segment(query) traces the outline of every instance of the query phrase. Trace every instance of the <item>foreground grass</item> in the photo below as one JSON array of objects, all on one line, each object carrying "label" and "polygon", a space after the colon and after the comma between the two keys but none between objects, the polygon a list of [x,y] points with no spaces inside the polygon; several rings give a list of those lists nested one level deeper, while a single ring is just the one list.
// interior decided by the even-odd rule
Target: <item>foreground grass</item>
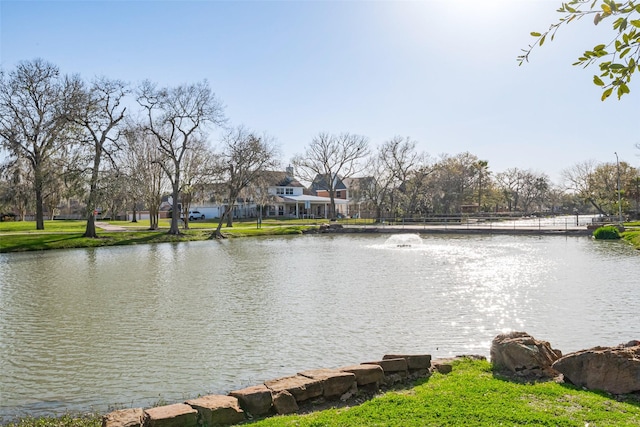
[{"label": "foreground grass", "polygon": [[12,423],[6,424],[7,427],[99,427],[102,425],[101,416],[97,414],[73,415],[68,414],[60,417],[42,417],[36,418],[30,417],[24,418]]},{"label": "foreground grass", "polygon": [[279,416],[251,423],[251,427],[286,426],[417,426],[508,426],[521,425],[544,426],[640,426],[640,406],[637,401],[622,402],[604,394],[580,390],[552,382],[529,384],[515,383],[493,375],[490,364],[486,361],[463,361],[457,362],[452,373],[447,375],[436,374],[411,389],[387,393],[354,408],[332,409],[307,415]]},{"label": "foreground grass", "polygon": [[[429,379],[419,381],[415,386],[404,390],[388,392],[358,406],[338,409],[330,409],[305,415],[278,416],[244,424],[253,427],[271,427],[290,426],[307,427],[334,426],[338,427],[359,426],[421,426],[569,426],[573,427],[640,426],[640,404],[637,399],[616,399],[604,393],[591,392],[552,382],[529,384],[513,382],[499,376],[494,375],[488,362],[465,360],[455,363],[453,372],[447,375],[435,374]],[[30,418],[11,423],[8,427],[94,427],[100,425],[100,417],[96,415],[87,415],[79,417],[67,416],[59,418]]]}]

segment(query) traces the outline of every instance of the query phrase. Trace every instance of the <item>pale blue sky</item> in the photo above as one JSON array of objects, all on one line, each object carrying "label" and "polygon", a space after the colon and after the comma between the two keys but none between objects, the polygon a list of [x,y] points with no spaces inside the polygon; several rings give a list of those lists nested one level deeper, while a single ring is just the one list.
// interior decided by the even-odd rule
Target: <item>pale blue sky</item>
[{"label": "pale blue sky", "polygon": [[557,35],[556,40],[535,51],[529,64],[518,68],[516,57],[532,40],[528,33],[545,29],[561,15],[555,12],[561,1],[541,0],[326,1],[22,1],[0,0],[0,63],[5,70],[11,70],[20,61],[41,57],[59,66],[64,73],[78,73],[88,79],[100,74],[134,83],[149,79],[165,86],[207,79],[225,106],[228,120],[272,135],[280,145],[284,165],[320,132],[350,132],[366,135],[374,146],[396,135],[409,136],[419,142],[419,148],[434,157],[468,151],[487,161],[495,174],[512,166],[547,173],[557,182],[562,169],[585,159],[615,162],[615,150],[623,160],[639,167],[639,144],[640,82],[631,85],[631,93],[621,100],[600,101],[600,90],[591,83],[595,69],[585,70],[570,65],[586,49],[612,38],[608,24],[595,27],[589,19],[572,24]]}]

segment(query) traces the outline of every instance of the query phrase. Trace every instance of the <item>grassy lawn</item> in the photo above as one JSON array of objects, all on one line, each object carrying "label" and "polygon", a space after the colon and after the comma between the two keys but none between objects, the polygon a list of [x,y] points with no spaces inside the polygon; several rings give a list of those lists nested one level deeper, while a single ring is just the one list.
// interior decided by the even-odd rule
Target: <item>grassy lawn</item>
[{"label": "grassy lawn", "polygon": [[585,391],[552,382],[529,384],[516,383],[493,375],[490,364],[485,361],[465,361],[456,363],[452,373],[447,375],[435,374],[410,389],[388,393],[355,407],[340,409],[332,409],[306,415],[279,416],[248,424],[253,427],[282,426],[407,426],[517,426],[521,425],[542,426],[640,426],[640,405],[638,401],[622,402],[604,394]]},{"label": "grassy lawn", "polygon": [[[109,246],[205,240],[209,239],[217,226],[217,222],[211,221],[197,221],[189,224],[189,230],[182,229],[182,235],[176,236],[167,234],[170,224],[169,220],[161,220],[157,231],[149,231],[149,220],[134,223],[125,221],[109,221],[110,224],[124,228],[127,231],[108,232],[98,229],[98,239],[82,238],[86,225],[86,221],[45,221],[45,231],[35,231],[35,222],[0,222],[0,252],[17,252],[38,250]],[[222,233],[228,237],[239,237],[269,235],[301,234],[304,230],[316,226],[300,221],[283,222],[279,221],[264,221],[261,228],[256,228],[255,222],[236,222],[233,228],[222,227]]]},{"label": "grassy lawn", "polygon": [[[494,375],[488,362],[466,360],[455,363],[453,372],[447,375],[435,374],[428,379],[419,381],[411,388],[385,393],[358,406],[336,409],[330,409],[305,415],[277,416],[245,424],[253,427],[284,426],[310,427],[331,426],[341,427],[356,426],[417,426],[562,426],[589,427],[618,426],[640,426],[640,403],[638,398],[617,399],[604,393],[586,391],[570,386],[551,382],[528,384],[514,382]],[[15,427],[90,427],[99,426],[99,416],[88,416],[81,418],[66,417],[57,419],[27,419],[8,426]]]},{"label": "grassy lawn", "polygon": [[634,222],[629,222],[624,224],[626,231],[621,234],[623,239],[628,242],[632,244],[636,249],[640,249],[640,221],[636,221]]}]

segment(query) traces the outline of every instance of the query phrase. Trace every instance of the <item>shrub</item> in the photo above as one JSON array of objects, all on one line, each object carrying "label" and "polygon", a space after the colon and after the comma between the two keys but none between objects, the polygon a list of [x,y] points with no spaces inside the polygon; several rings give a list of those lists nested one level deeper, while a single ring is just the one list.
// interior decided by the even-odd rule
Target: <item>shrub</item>
[{"label": "shrub", "polygon": [[611,240],[620,239],[620,233],[617,227],[613,225],[607,225],[609,226],[598,227],[593,233],[593,237],[598,240]]}]

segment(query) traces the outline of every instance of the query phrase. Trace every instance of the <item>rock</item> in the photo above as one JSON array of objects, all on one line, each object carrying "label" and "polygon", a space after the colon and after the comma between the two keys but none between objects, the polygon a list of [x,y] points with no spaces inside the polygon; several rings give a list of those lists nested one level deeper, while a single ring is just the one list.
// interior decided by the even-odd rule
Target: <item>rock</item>
[{"label": "rock", "polygon": [[273,405],[277,413],[281,415],[289,414],[297,412],[299,410],[299,406],[297,404],[296,399],[289,391],[283,390],[274,395],[273,400]]},{"label": "rock", "polygon": [[198,411],[188,405],[183,403],[182,403],[145,409],[144,424],[145,427],[197,427],[198,423]]},{"label": "rock", "polygon": [[132,409],[127,409],[115,411],[107,414],[102,417],[102,427],[141,427],[144,415],[144,412],[142,408],[136,408]]},{"label": "rock", "polygon": [[553,364],[553,368],[563,374],[565,379],[575,385],[589,389],[602,390],[614,394],[626,394],[640,391],[640,345],[636,340],[627,344],[614,347],[597,347],[568,354],[558,360]]},{"label": "rock", "polygon": [[321,381],[323,389],[323,396],[328,399],[339,397],[351,389],[356,383],[356,378],[355,374],[348,372],[344,372],[332,369],[317,369],[302,372],[298,374],[312,379]]},{"label": "rock", "polygon": [[452,372],[452,363],[451,363],[447,361],[441,361],[435,360],[432,365],[433,369],[439,373],[442,374],[448,374]]},{"label": "rock", "polygon": [[242,409],[252,415],[257,416],[263,415],[269,413],[272,407],[273,399],[271,390],[264,385],[258,385],[239,390],[231,391],[230,395],[237,398]]},{"label": "rock", "polygon": [[405,359],[407,363],[407,367],[410,371],[419,370],[425,370],[430,368],[432,359],[431,355],[411,355],[393,354],[383,356],[383,360],[394,359],[400,358]]},{"label": "rock", "polygon": [[231,396],[215,395],[210,395],[190,400],[185,403],[197,410],[205,426],[218,425],[236,424],[245,420],[245,416],[243,411],[240,407],[237,398]]},{"label": "rock", "polygon": [[555,377],[558,374],[551,368],[552,364],[562,356],[561,352],[552,348],[548,342],[537,340],[525,332],[510,332],[512,333],[499,335],[492,341],[490,352],[491,360],[495,368],[499,370],[508,371],[524,377],[549,378]]},{"label": "rock", "polygon": [[406,359],[401,358],[397,358],[393,359],[389,359],[378,361],[371,362],[367,362],[363,363],[368,365],[373,364],[381,366],[384,372],[385,376],[391,374],[400,374],[404,373],[405,378],[408,370]]},{"label": "rock", "polygon": [[285,377],[265,382],[264,385],[275,393],[278,393],[286,390],[294,396],[297,402],[301,402],[316,397],[321,396],[323,393],[322,383],[323,382],[300,375]]},{"label": "rock", "polygon": [[339,368],[338,370],[344,372],[348,372],[353,373],[356,377],[357,386],[361,386],[371,384],[376,384],[384,379],[384,371],[380,365],[372,365],[362,364],[360,365],[356,365]]}]

